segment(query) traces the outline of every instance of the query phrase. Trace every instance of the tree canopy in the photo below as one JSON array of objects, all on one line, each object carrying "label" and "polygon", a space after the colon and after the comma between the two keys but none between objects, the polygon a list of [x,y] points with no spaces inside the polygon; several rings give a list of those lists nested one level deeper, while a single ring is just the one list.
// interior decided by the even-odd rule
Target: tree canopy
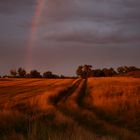
[{"label": "tree canopy", "polygon": [[90,65],[82,65],[84,66],[79,66],[76,71],[76,74],[81,77],[84,78],[86,78],[92,76],[92,66]]}]

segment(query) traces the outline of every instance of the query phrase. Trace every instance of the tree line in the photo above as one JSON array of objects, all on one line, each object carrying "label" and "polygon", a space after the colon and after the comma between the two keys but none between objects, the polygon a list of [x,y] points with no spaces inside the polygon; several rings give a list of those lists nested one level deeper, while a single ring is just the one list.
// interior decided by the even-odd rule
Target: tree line
[{"label": "tree line", "polygon": [[[125,75],[129,73],[139,72],[140,75],[140,68],[133,66],[121,66],[115,69],[113,68],[108,68],[96,69],[92,69],[94,68],[90,65],[80,65],[76,70],[76,74],[77,76],[82,78],[95,77],[106,77],[121,76]],[[69,77],[67,76],[54,74],[50,71],[47,71],[42,74],[37,70],[31,70],[28,74],[27,71],[23,68],[21,67],[17,69],[18,70],[14,69],[10,70],[10,75],[6,75],[2,77],[15,78],[76,78],[73,76],[74,77]]]},{"label": "tree line", "polygon": [[126,75],[131,72],[132,74],[133,75],[132,71],[133,72],[139,72],[140,75],[140,68],[133,66],[121,66],[116,69],[116,70],[113,68],[109,68],[97,69],[93,69],[91,65],[85,65],[81,66],[83,65],[80,66],[77,68],[76,73],[77,75],[83,78],[92,77],[109,77],[118,76],[122,76]]},{"label": "tree line", "polygon": [[17,69],[19,70],[14,69],[10,70],[10,75],[6,75],[2,77],[15,78],[58,78],[63,77],[65,76],[61,75],[60,76],[56,74],[54,74],[50,71],[48,71],[44,72],[41,76],[41,74],[38,70],[34,69],[36,70],[31,70],[28,74],[27,72],[24,68],[20,67],[20,68]]}]

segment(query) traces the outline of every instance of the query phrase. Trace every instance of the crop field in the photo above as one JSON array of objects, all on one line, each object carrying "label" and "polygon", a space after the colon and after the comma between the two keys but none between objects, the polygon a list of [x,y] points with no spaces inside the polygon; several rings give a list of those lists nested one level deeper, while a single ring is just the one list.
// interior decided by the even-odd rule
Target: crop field
[{"label": "crop field", "polygon": [[140,140],[140,78],[114,77],[110,78],[106,78],[70,79],[34,79],[10,78],[0,79],[0,140]]}]

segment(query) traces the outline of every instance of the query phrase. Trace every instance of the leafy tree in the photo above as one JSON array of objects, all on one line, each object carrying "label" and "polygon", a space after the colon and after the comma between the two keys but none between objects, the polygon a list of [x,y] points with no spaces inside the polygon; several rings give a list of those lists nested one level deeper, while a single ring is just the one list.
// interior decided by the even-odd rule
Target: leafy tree
[{"label": "leafy tree", "polygon": [[134,66],[130,66],[127,68],[127,72],[129,72],[140,71],[140,69]]},{"label": "leafy tree", "polygon": [[30,73],[30,78],[41,78],[41,76],[40,72],[39,72],[36,70],[32,70]]},{"label": "leafy tree", "polygon": [[92,71],[93,75],[93,76],[98,77],[104,77],[105,75],[103,71],[104,70],[98,69],[96,69]]},{"label": "leafy tree", "polygon": [[110,76],[114,76],[117,75],[117,72],[112,68],[109,69],[110,73]]},{"label": "leafy tree", "polygon": [[53,76],[52,72],[50,71],[45,72],[43,74],[43,78],[52,78]]},{"label": "leafy tree", "polygon": [[62,79],[67,77],[63,76],[65,75],[60,75],[60,79],[61,77]]},{"label": "leafy tree", "polygon": [[31,77],[30,73],[27,73],[26,76],[26,78],[31,78]]},{"label": "leafy tree", "polygon": [[118,67],[117,70],[118,74],[122,74],[126,73],[126,67],[122,66],[120,67]]},{"label": "leafy tree", "polygon": [[83,69],[82,71],[83,66],[79,66],[76,71],[76,74],[81,77],[82,77],[83,73]]},{"label": "leafy tree", "polygon": [[112,68],[106,69],[108,68],[104,68],[103,70],[104,74],[104,76],[109,77],[109,76],[113,76],[117,74],[115,70]]},{"label": "leafy tree", "polygon": [[17,78],[17,71],[15,70],[10,70],[10,72],[11,76],[15,78],[16,76]]},{"label": "leafy tree", "polygon": [[117,72],[120,74],[125,74],[129,72],[138,71],[140,70],[140,69],[134,66],[122,66],[117,68]]},{"label": "leafy tree", "polygon": [[90,77],[92,74],[92,68],[91,70],[92,66],[90,65],[86,65],[82,66],[79,66],[76,71],[76,74],[81,77],[84,78]]},{"label": "leafy tree", "polygon": [[53,73],[52,78],[60,78],[59,75],[55,74],[54,75]]},{"label": "leafy tree", "polygon": [[24,69],[20,67],[18,70],[18,74],[20,78],[25,78],[26,77],[26,73],[25,69]]},{"label": "leafy tree", "polygon": [[105,77],[109,76],[110,74],[110,73],[109,69],[105,68],[101,71],[103,71]]},{"label": "leafy tree", "polygon": [[43,78],[59,78],[59,76],[55,74],[54,74],[50,71],[45,72],[43,74]]}]

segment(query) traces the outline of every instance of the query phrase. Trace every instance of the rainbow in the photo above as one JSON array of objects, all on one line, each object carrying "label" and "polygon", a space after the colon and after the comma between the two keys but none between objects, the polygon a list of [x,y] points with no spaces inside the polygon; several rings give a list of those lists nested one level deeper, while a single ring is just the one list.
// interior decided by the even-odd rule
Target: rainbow
[{"label": "rainbow", "polygon": [[37,39],[37,37],[38,27],[41,20],[41,16],[43,11],[44,11],[46,0],[37,0],[37,4],[36,5],[34,14],[32,19],[31,26],[31,30],[29,34],[29,39],[27,45],[27,52],[26,61],[26,65],[27,67],[31,67],[33,62],[32,63],[33,59],[32,61],[33,57],[32,59],[33,55],[32,57],[33,53],[32,55],[33,48]]}]

